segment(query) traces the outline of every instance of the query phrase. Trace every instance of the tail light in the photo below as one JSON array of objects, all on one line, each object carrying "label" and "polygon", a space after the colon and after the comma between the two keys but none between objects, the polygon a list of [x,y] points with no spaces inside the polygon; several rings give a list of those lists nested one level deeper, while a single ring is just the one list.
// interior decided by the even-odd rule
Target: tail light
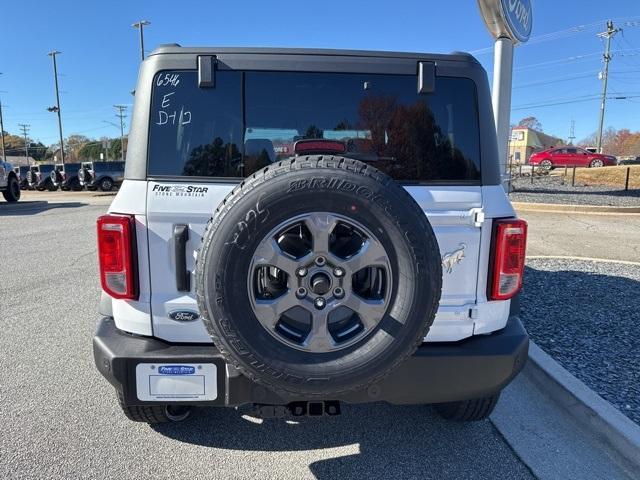
[{"label": "tail light", "polygon": [[138,285],[136,265],[135,230],[135,221],[133,216],[109,214],[99,217],[97,221],[97,227],[99,266],[101,284],[104,291],[114,298],[119,299],[138,299]]},{"label": "tail light", "polygon": [[503,219],[494,221],[494,234],[492,248],[492,273],[489,285],[489,300],[506,300],[517,294],[522,285],[525,260],[527,224],[524,220],[516,219]]}]

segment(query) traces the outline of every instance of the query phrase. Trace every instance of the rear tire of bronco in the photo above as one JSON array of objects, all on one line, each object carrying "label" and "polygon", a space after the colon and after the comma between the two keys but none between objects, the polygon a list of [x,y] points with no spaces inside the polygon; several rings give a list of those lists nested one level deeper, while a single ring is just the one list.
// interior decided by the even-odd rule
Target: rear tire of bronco
[{"label": "rear tire of bronco", "polygon": [[500,395],[499,393],[492,396],[474,399],[437,404],[434,406],[438,414],[445,419],[460,422],[477,421],[487,419],[493,411],[498,401]]},{"label": "rear tire of bronco", "polygon": [[190,417],[192,410],[192,406],[172,405],[129,406],[125,405],[123,397],[121,392],[117,391],[117,396],[119,405],[126,417],[130,420],[138,422],[144,422],[152,424],[158,423],[177,422],[183,421]]},{"label": "rear tire of bronco", "polygon": [[21,191],[19,183],[17,179],[13,176],[9,177],[6,189],[2,192],[4,197],[7,202],[16,202],[20,199]]},{"label": "rear tire of bronco", "polygon": [[200,312],[213,341],[227,361],[257,383],[283,395],[330,399],[351,391],[367,389],[390,374],[417,350],[433,323],[440,298],[442,282],[441,256],[435,234],[423,210],[402,186],[372,166],[353,159],[331,156],[314,155],[287,159],[260,170],[237,186],[218,207],[205,231],[196,266],[196,292]]}]

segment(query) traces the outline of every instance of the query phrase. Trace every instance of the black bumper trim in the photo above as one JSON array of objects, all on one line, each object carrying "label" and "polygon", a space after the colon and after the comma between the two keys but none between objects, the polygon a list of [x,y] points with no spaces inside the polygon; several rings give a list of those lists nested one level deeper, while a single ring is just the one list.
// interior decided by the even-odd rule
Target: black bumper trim
[{"label": "black bumper trim", "polygon": [[[361,403],[381,401],[397,404],[421,404],[447,402],[487,396],[498,392],[508,384],[523,368],[528,355],[528,336],[518,316],[512,316],[504,329],[489,335],[475,336],[459,342],[445,343],[427,343],[419,347],[413,356],[385,379],[363,391],[353,392],[329,400],[339,400],[351,403]],[[144,402],[137,399],[135,380],[135,368],[138,363],[215,363],[218,369],[218,399],[210,402],[197,402],[198,405],[221,405],[232,406],[249,403],[282,404],[309,399],[279,394],[271,391],[227,367],[224,359],[213,345],[205,344],[171,344],[158,339],[131,335],[117,329],[112,318],[106,317],[101,320],[93,343],[94,358],[98,370],[115,388],[123,393],[125,403],[129,405],[141,405],[168,402]]]}]

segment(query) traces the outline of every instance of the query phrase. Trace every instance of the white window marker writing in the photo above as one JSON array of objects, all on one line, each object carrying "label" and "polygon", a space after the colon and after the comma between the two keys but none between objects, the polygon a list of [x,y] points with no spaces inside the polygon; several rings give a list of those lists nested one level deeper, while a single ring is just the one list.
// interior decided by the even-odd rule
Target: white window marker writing
[{"label": "white window marker writing", "polygon": [[190,123],[191,123],[191,112],[189,111],[184,111],[184,109],[181,109],[180,116],[180,124],[182,125],[186,125]]},{"label": "white window marker writing", "polygon": [[156,80],[156,85],[159,86],[166,86],[170,85],[174,87],[175,87],[180,83],[179,78],[179,74],[165,74],[159,76],[157,82]]},{"label": "white window marker writing", "polygon": [[163,98],[161,105],[161,108],[167,108],[170,104],[170,96],[175,94],[175,92],[171,92],[164,95]]},{"label": "white window marker writing", "polygon": [[184,111],[184,108],[182,108],[178,117],[178,111],[173,111],[171,114],[163,110],[158,111],[159,118],[155,125],[163,125],[167,124],[174,125],[176,124],[176,119],[178,119],[178,125],[186,125],[191,123],[191,111]]}]

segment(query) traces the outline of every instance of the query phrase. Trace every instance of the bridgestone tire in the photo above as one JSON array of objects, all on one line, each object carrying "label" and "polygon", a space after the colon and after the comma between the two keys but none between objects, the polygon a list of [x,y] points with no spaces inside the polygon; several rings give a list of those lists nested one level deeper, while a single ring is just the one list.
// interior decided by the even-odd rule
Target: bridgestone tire
[{"label": "bridgestone tire", "polygon": [[125,405],[122,395],[118,390],[117,392],[118,403],[122,411],[129,420],[140,422],[144,422],[152,424],[172,422],[180,422],[189,418],[191,411],[191,407],[180,407],[189,409],[177,416],[172,416],[167,409],[172,408],[165,405],[131,406]]},{"label": "bridgestone tire", "polygon": [[[286,160],[262,169],[237,186],[218,207],[206,229],[196,265],[196,291],[199,308],[211,337],[223,356],[249,378],[286,397],[335,399],[345,393],[366,388],[387,376],[416,351],[433,322],[440,298],[442,279],[441,258],[435,234],[424,212],[408,193],[388,176],[367,164],[347,158],[327,156],[306,156]],[[391,289],[386,313],[374,329],[358,341],[343,349],[319,353],[296,349],[278,340],[259,323],[252,308],[248,290],[248,276],[253,253],[262,240],[281,223],[311,212],[328,212],[352,219],[373,232],[388,254],[391,268]]]},{"label": "bridgestone tire", "polygon": [[499,399],[499,394],[491,396],[475,399],[439,404],[435,404],[435,408],[439,415],[448,420],[463,422],[484,420],[490,416],[494,409]]},{"label": "bridgestone tire", "polygon": [[20,198],[21,192],[18,180],[14,177],[9,177],[8,180],[6,190],[2,191],[4,199],[8,202],[17,202]]}]

